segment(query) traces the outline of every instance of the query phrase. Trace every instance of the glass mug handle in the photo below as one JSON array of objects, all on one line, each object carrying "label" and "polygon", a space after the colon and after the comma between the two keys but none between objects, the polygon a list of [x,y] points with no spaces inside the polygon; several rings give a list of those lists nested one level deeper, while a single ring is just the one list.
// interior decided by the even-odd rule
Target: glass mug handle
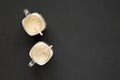
[{"label": "glass mug handle", "polygon": [[30,67],[34,66],[35,62],[32,60],[31,60],[28,65]]},{"label": "glass mug handle", "polygon": [[26,16],[30,14],[30,12],[26,7],[23,11],[25,15]]}]

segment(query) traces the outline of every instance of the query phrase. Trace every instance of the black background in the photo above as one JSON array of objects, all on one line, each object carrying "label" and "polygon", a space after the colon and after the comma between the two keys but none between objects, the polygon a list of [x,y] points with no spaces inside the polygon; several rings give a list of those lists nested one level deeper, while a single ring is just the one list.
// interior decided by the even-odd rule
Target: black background
[{"label": "black background", "polygon": [[[0,0],[0,57],[0,80],[120,80],[120,24],[120,5],[119,1],[111,0]],[[22,19],[26,16],[22,13],[24,8],[28,8],[32,12],[37,12],[43,15],[47,22],[47,28],[44,32],[44,36],[42,37],[39,36],[31,37],[25,32],[21,24]],[[29,61],[31,60],[29,56],[29,51],[34,44],[39,41],[44,41],[49,44],[53,44],[54,51],[54,55],[52,59],[44,66],[40,66],[36,65],[30,69],[28,66]]]}]

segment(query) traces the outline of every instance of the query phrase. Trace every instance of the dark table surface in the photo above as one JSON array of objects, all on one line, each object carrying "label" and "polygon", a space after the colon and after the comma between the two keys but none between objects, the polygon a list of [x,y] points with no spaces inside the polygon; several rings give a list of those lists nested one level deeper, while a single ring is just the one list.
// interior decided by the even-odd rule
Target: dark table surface
[{"label": "dark table surface", "polygon": [[[0,57],[0,80],[120,80],[120,2],[116,0],[0,0]],[[43,32],[45,36],[41,37],[39,36],[30,37],[24,30],[21,23],[22,19],[26,16],[22,13],[24,8],[28,8],[32,12],[37,12],[43,15],[47,22],[47,29]],[[31,60],[29,56],[29,51],[34,44],[39,41],[44,41],[49,44],[53,44],[54,51],[54,55],[52,59],[44,66],[40,66],[36,65],[30,69],[28,66],[29,61]]]}]

